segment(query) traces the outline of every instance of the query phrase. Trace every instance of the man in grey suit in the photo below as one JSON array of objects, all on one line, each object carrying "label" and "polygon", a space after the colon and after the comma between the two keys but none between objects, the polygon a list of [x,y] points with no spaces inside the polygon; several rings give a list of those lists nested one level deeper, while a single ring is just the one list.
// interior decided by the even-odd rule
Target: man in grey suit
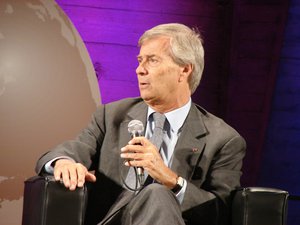
[{"label": "man in grey suit", "polygon": [[[196,224],[200,225],[227,224],[228,220],[228,210],[230,206],[230,193],[240,185],[241,168],[246,146],[244,139],[232,128],[223,121],[192,102],[191,96],[200,82],[204,65],[204,51],[199,33],[181,24],[163,24],[146,31],[139,40],[140,52],[137,57],[139,64],[136,70],[141,98],[126,99],[100,106],[94,114],[88,127],[81,132],[76,140],[66,142],[45,154],[38,161],[36,169],[37,174],[48,173],[53,173],[56,180],[61,180],[68,189],[73,190],[77,187],[82,187],[85,181],[95,182],[95,187],[91,189],[90,201],[94,200],[94,204],[87,209],[87,214],[94,215],[87,224],[95,224],[102,220],[101,224],[146,224],[150,225],[159,224]],[[155,126],[154,114],[164,116],[161,148],[150,141]],[[133,120],[140,120],[146,128],[143,136],[137,135],[132,138],[128,132],[128,124]],[[130,187],[133,177],[129,177],[136,167],[145,174],[146,181]],[[132,183],[138,183],[138,179]]]}]

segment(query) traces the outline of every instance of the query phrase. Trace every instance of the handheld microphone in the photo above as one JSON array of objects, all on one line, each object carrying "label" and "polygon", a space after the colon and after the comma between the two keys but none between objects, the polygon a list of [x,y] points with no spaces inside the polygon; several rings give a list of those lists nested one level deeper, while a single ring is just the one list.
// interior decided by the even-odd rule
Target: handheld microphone
[{"label": "handheld microphone", "polygon": [[[132,138],[143,136],[144,127],[142,122],[138,120],[133,120],[129,122],[128,127],[128,131],[130,134]],[[143,185],[144,181],[144,171],[142,167],[137,167],[137,173],[138,179],[141,185]]]}]

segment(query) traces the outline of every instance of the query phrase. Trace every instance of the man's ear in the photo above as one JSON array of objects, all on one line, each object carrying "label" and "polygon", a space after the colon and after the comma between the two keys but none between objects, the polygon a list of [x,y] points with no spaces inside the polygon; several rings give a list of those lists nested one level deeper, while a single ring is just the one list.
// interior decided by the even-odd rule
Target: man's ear
[{"label": "man's ear", "polygon": [[189,64],[185,65],[182,67],[181,74],[179,78],[179,81],[188,80],[189,80],[189,78],[193,70],[193,66],[192,64]]}]

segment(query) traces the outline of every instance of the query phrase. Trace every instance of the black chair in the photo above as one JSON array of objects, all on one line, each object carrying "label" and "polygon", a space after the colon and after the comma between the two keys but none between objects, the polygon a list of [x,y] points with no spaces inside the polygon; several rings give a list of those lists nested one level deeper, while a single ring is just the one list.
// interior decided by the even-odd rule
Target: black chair
[{"label": "black chair", "polygon": [[[53,177],[46,177],[36,176],[25,181],[24,200],[22,225],[84,225],[85,211],[87,204],[88,196],[88,189],[86,185],[82,188],[78,188],[72,192],[65,188],[64,185],[59,182],[54,181]],[[233,194],[232,211],[232,225],[286,225],[288,192],[277,189],[257,187],[249,187],[236,190]]]},{"label": "black chair", "polygon": [[232,225],[286,225],[287,211],[288,192],[282,190],[270,188],[256,187],[249,187],[238,190],[234,194],[232,205]]}]

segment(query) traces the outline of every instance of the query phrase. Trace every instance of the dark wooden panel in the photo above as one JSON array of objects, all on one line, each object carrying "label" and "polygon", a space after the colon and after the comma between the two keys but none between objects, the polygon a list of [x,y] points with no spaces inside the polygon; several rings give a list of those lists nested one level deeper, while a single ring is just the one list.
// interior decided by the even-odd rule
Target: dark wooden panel
[{"label": "dark wooden panel", "polygon": [[[248,112],[256,112],[260,113],[263,111],[264,101],[264,94],[245,93],[246,92],[238,91],[240,92],[236,91],[235,102],[231,104],[231,110],[237,112],[243,113]],[[251,88],[250,86],[247,88]]]},{"label": "dark wooden panel", "polygon": [[243,6],[239,8],[239,21],[242,23],[247,22],[251,22],[255,21],[256,23],[260,23],[264,22],[265,23],[277,23],[277,24],[281,23],[284,18],[285,20],[287,9],[288,8],[282,7],[286,5],[286,3],[277,5],[269,5],[264,3],[264,1],[263,0],[262,4],[247,5],[243,5]]},{"label": "dark wooden panel", "polygon": [[62,5],[79,6],[84,7],[95,8],[112,9],[118,11],[122,10],[125,11],[136,11],[145,13],[160,14],[165,14],[190,15],[196,15],[207,16],[212,17],[217,15],[217,1],[206,1],[192,0],[178,1],[174,2],[173,0],[154,0],[150,1],[146,0],[117,0],[107,1],[91,0],[87,1],[75,0],[56,0]]},{"label": "dark wooden panel", "polygon": [[263,96],[265,92],[267,84],[266,84],[264,76],[256,76],[252,74],[247,75],[249,76],[240,76],[236,78],[236,82],[230,84],[230,89],[236,90],[234,91],[237,93],[241,93],[252,94],[256,95],[259,94]]},{"label": "dark wooden panel", "polygon": [[263,76],[266,78],[265,82],[269,75],[271,64],[270,66],[270,61],[269,59],[249,58],[236,58],[234,69],[234,73],[232,75],[231,79],[235,79],[235,77],[239,77],[242,76],[247,77],[249,76],[254,78],[258,76]]},{"label": "dark wooden panel", "polygon": [[[261,157],[265,140],[266,129],[269,121],[269,116],[270,108],[276,77],[285,23],[287,14],[288,2],[280,1],[275,4],[271,4],[266,1],[247,3],[249,1],[242,1],[235,0],[234,9],[231,59],[229,83],[227,108],[228,108],[226,117],[231,124],[235,124],[242,129],[248,144],[248,152],[245,161],[244,167],[246,175],[243,181],[245,185],[255,185],[260,167]],[[251,127],[238,119],[243,115],[248,115],[247,112],[252,110],[257,113],[257,119],[249,118],[252,123],[260,124],[253,133]],[[247,88],[247,80],[254,80],[249,83]]]},{"label": "dark wooden panel", "polygon": [[274,23],[263,23],[257,22],[259,23],[244,23],[240,24],[239,29],[239,36],[237,37],[239,41],[247,40],[266,41],[272,41],[277,34],[278,24]]},{"label": "dark wooden panel", "polygon": [[[210,24],[210,18],[197,16],[193,16],[169,14],[160,14],[155,16],[151,13],[146,12],[124,11],[110,9],[94,8],[83,7],[65,6],[64,9],[76,26],[85,42],[96,42],[135,46],[139,37],[145,30],[161,23],[180,22],[190,26],[195,26],[201,24]],[[82,16],[83,15],[88,15],[88,17]]]},{"label": "dark wooden panel", "polygon": [[234,127],[243,135],[246,140],[248,140],[248,137],[252,135],[256,135],[257,137],[257,130],[261,129],[261,114],[258,112],[253,112],[246,111],[236,110],[231,112],[233,113],[227,117],[226,122],[230,121],[230,124]]},{"label": "dark wooden panel", "polygon": [[238,46],[239,50],[238,55],[239,58],[260,58],[258,59],[265,58],[269,59],[272,57],[273,49],[274,46],[273,41],[259,40],[260,41],[252,40],[243,40],[242,44]]}]

